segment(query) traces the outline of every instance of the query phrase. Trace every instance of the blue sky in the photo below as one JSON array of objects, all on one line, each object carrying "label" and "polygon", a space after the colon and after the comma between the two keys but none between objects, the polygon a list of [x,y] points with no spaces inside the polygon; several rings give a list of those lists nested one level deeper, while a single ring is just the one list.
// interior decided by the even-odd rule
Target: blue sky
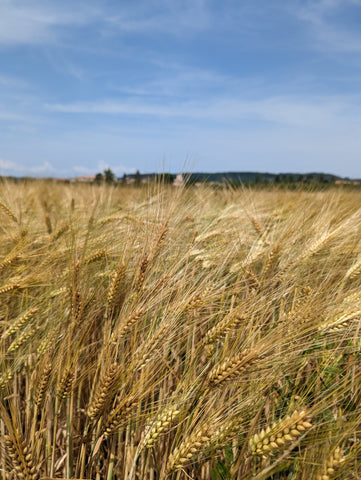
[{"label": "blue sky", "polygon": [[67,177],[98,172],[109,166],[120,176],[138,169],[142,172],[191,170],[196,171],[240,171],[299,172],[320,171],[361,178],[361,0],[141,0],[137,1],[119,0],[0,0],[0,174]]}]

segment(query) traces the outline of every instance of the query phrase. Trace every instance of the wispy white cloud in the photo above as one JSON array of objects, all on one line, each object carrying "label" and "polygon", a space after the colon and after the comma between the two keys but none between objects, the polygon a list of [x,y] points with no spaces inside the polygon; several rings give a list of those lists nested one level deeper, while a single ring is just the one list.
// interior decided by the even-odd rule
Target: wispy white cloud
[{"label": "wispy white cloud", "polygon": [[114,165],[104,161],[105,160],[100,160],[98,163],[98,171],[102,172],[106,169],[110,168],[115,174],[119,175],[125,173],[133,173],[136,171],[135,168],[125,166],[121,164],[118,164]]},{"label": "wispy white cloud", "polygon": [[0,86],[15,89],[13,88],[20,89],[26,89],[29,87],[29,83],[22,78],[16,76],[4,74],[0,74]]},{"label": "wispy white cloud", "polygon": [[114,165],[101,160],[98,163],[96,167],[80,166],[82,165],[75,166],[71,169],[75,172],[79,174],[87,174],[92,175],[97,173],[102,172],[106,169],[110,168],[116,175],[121,175],[125,173],[135,173],[136,169],[132,167],[124,166],[126,165],[116,164]]},{"label": "wispy white cloud", "polygon": [[176,2],[166,2],[158,0],[146,1],[124,4],[117,9],[117,13],[108,14],[105,18],[108,27],[112,27],[116,30],[118,34],[130,34],[164,33],[175,35],[179,34],[183,35],[187,32],[204,30],[210,26],[211,22],[210,12],[207,6],[207,2],[203,0],[183,0]]},{"label": "wispy white cloud", "polygon": [[207,95],[209,91],[220,89],[228,91],[235,88],[246,82],[247,78],[240,79],[214,70],[186,65],[176,62],[165,62],[158,59],[152,59],[151,63],[155,65],[156,69],[152,79],[148,81],[144,81],[131,85],[126,83],[118,85],[113,82],[109,82],[108,87],[111,91],[124,93],[133,96],[174,97],[190,97],[196,92],[199,97]]},{"label": "wispy white cloud", "polygon": [[59,104],[47,105],[49,111],[73,114],[83,114],[125,116],[151,116],[163,118],[174,117],[182,117],[195,120],[230,123],[249,120],[267,122],[293,127],[302,127],[308,129],[312,127],[326,128],[331,125],[340,124],[345,120],[356,122],[361,122],[361,116],[359,109],[360,98],[343,96],[335,97],[326,96],[301,98],[297,97],[275,96],[262,99],[250,100],[240,97],[208,98],[202,101],[183,101],[167,103],[150,101],[139,99],[130,99],[123,101],[109,100],[90,102],[77,102],[66,104]]},{"label": "wispy white cloud", "polygon": [[361,8],[361,0],[310,0],[305,2],[301,2],[297,8],[293,8],[288,4],[286,7],[291,14],[295,14],[299,20],[308,24],[312,30],[313,41],[311,44],[314,49],[329,52],[343,52],[356,53],[361,51],[361,35],[359,29],[350,29],[349,24],[343,24],[340,15],[352,7]]},{"label": "wispy white cloud", "polygon": [[209,10],[204,0],[183,0],[179,2],[165,2],[158,0],[131,2],[120,2],[115,5],[99,0],[79,1],[75,2],[68,0],[61,2],[56,2],[49,0],[0,0],[0,45],[6,46],[13,45],[45,45],[57,42],[61,38],[66,38],[65,31],[67,27],[81,27],[91,25],[97,25],[99,35],[103,37],[118,35],[159,33],[163,32],[172,35],[182,35],[186,32],[202,30],[208,27],[210,22]]},{"label": "wispy white cloud", "polygon": [[13,161],[0,158],[0,170],[7,172],[15,173],[19,173],[23,175],[30,174],[39,175],[44,174],[53,174],[57,172],[56,168],[49,162],[45,161],[39,165],[24,165]]},{"label": "wispy white cloud", "polygon": [[89,3],[64,1],[55,3],[48,0],[0,0],[0,45],[41,45],[55,42],[60,34],[58,27],[74,26],[80,26],[88,24],[95,21],[99,13],[99,9]]}]

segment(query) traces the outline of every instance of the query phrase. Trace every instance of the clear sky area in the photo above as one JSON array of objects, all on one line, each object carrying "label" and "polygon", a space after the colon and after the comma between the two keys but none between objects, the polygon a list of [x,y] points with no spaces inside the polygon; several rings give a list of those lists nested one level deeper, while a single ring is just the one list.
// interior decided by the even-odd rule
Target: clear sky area
[{"label": "clear sky area", "polygon": [[65,177],[96,173],[109,167],[120,177],[123,173],[165,171],[176,173],[181,170],[194,171],[326,172],[361,179],[361,0],[85,0],[0,0],[0,174]]}]

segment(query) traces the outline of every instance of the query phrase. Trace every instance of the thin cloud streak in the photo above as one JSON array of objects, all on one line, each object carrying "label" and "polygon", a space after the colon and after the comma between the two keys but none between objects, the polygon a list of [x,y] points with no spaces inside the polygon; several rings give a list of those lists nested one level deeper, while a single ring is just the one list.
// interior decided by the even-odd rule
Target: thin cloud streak
[{"label": "thin cloud streak", "polygon": [[306,98],[271,97],[261,100],[252,101],[233,98],[222,98],[199,102],[177,102],[166,105],[162,103],[142,102],[138,100],[121,102],[113,100],[108,100],[92,102],[76,102],[68,104],[51,104],[45,106],[49,111],[70,114],[88,114],[93,115],[130,116],[187,118],[191,119],[217,122],[221,121],[227,123],[237,121],[254,120],[280,124],[287,126],[310,128],[317,126],[317,128],[326,128],[332,125],[342,124],[346,118],[353,123],[360,124],[361,120],[359,109],[360,98],[350,97],[344,97]]},{"label": "thin cloud streak", "polygon": [[6,46],[17,45],[39,45],[55,43],[62,33],[56,28],[65,27],[78,27],[90,24],[96,20],[99,13],[98,9],[84,3],[77,4],[66,2],[57,5],[52,2],[44,0],[0,0],[0,45]]},{"label": "thin cloud streak", "polygon": [[343,52],[356,53],[361,51],[361,36],[358,31],[353,33],[347,26],[342,27],[339,20],[339,13],[345,10],[349,6],[361,7],[361,1],[357,0],[314,0],[303,3],[296,8],[286,7],[291,15],[295,15],[301,22],[305,22],[311,27],[312,35],[314,41],[311,45],[313,50],[318,50],[326,52]]}]

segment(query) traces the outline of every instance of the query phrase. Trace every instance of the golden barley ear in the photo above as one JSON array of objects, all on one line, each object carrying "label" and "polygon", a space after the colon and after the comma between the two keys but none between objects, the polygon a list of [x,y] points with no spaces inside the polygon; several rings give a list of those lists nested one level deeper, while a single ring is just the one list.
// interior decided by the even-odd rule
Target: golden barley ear
[{"label": "golden barley ear", "polygon": [[223,338],[231,332],[237,329],[245,320],[246,316],[241,314],[230,314],[223,319],[219,322],[206,333],[204,341],[205,345],[210,345],[215,343],[219,339]]},{"label": "golden barley ear", "polygon": [[44,217],[45,225],[46,225],[47,233],[50,235],[53,231],[53,229],[51,221],[49,214],[46,213]]},{"label": "golden barley ear", "polygon": [[66,223],[62,225],[52,234],[51,239],[52,242],[57,241],[64,233],[68,231],[70,227],[70,223]]},{"label": "golden barley ear", "polygon": [[305,432],[313,426],[310,422],[311,418],[305,409],[300,411],[295,411],[292,415],[287,417],[272,425],[272,427],[268,426],[266,429],[262,429],[260,433],[256,434],[250,439],[249,444],[252,455],[266,457],[275,455],[288,444],[293,442]]},{"label": "golden barley ear", "polygon": [[18,283],[11,283],[4,285],[1,287],[0,288],[0,294],[1,294],[16,290],[21,288],[21,285]]},{"label": "golden barley ear", "polygon": [[215,367],[209,372],[208,377],[208,382],[211,387],[218,386],[228,381],[231,381],[236,379],[248,369],[259,357],[259,350],[253,349],[248,349],[240,354],[233,357],[227,359],[220,365]]},{"label": "golden barley ear", "polygon": [[160,413],[152,425],[147,428],[147,432],[145,436],[144,442],[147,448],[152,448],[160,435],[166,432],[170,426],[178,417],[181,411],[173,407],[168,409],[164,412]]},{"label": "golden barley ear", "polygon": [[355,310],[342,315],[340,317],[328,319],[319,326],[318,329],[322,335],[329,332],[336,332],[343,329],[347,328],[354,322],[359,322],[361,317],[361,310]]},{"label": "golden barley ear", "polygon": [[33,307],[24,314],[17,319],[9,328],[8,330],[4,332],[3,337],[4,338],[6,338],[16,333],[22,329],[27,322],[33,318],[34,314],[38,311],[38,307]]},{"label": "golden barley ear", "polygon": [[112,277],[108,292],[107,298],[107,302],[108,310],[111,311],[115,305],[119,291],[120,285],[125,273],[126,268],[124,264],[120,262],[117,268]]},{"label": "golden barley ear", "polygon": [[255,217],[251,216],[250,219],[255,230],[261,238],[262,239],[264,239],[266,234],[266,232],[265,230],[260,224]]},{"label": "golden barley ear", "polygon": [[279,257],[280,245],[278,242],[273,248],[268,256],[265,264],[263,270],[263,275],[266,276],[272,271],[274,270],[277,259]]},{"label": "golden barley ear", "polygon": [[45,397],[46,392],[48,388],[50,382],[50,378],[53,367],[52,363],[48,362],[45,366],[43,370],[36,394],[35,403],[38,408],[41,408],[43,404]]},{"label": "golden barley ear", "polygon": [[88,266],[89,265],[98,261],[102,259],[107,257],[108,252],[107,249],[100,249],[98,250],[97,250],[91,255],[87,257],[86,256],[85,262]]},{"label": "golden barley ear", "polygon": [[166,471],[165,475],[168,475],[174,471],[178,470],[183,469],[186,464],[191,461],[194,456],[198,454],[209,445],[213,432],[211,427],[207,426],[203,426],[198,429],[187,438],[177,447],[173,451],[170,455],[168,459]]},{"label": "golden barley ear", "polygon": [[74,377],[74,373],[72,369],[71,368],[67,368],[61,378],[57,389],[56,396],[57,396],[59,400],[63,400],[70,396],[73,386]]},{"label": "golden barley ear", "polygon": [[0,210],[2,210],[10,219],[16,223],[18,223],[18,220],[16,216],[10,208],[4,203],[0,201]]},{"label": "golden barley ear", "polygon": [[121,426],[125,424],[128,419],[128,417],[137,406],[138,405],[138,401],[135,396],[130,396],[124,399],[111,411],[107,420],[105,424],[104,431],[105,439],[115,433]]},{"label": "golden barley ear", "polygon": [[90,405],[87,414],[90,419],[94,420],[102,414],[105,407],[109,400],[112,396],[114,392],[113,393],[114,386],[116,382],[119,371],[119,365],[115,362],[110,365],[110,366],[101,380],[100,384],[95,392],[94,399]]},{"label": "golden barley ear", "polygon": [[19,337],[12,342],[8,349],[6,353],[8,354],[12,353],[16,351],[23,345],[32,337],[36,334],[35,333],[41,328],[38,326],[36,326],[32,328],[29,328],[22,333]]},{"label": "golden barley ear", "polygon": [[121,324],[119,329],[118,331],[114,331],[111,338],[111,342],[117,342],[128,334],[134,325],[137,323],[143,312],[143,310],[142,309],[138,309],[123,323]]},{"label": "golden barley ear", "polygon": [[145,279],[145,275],[149,264],[149,260],[147,255],[145,255],[142,260],[140,266],[137,278],[135,287],[138,292],[142,289]]},{"label": "golden barley ear", "polygon": [[344,455],[343,451],[338,445],[334,450],[329,457],[324,459],[325,461],[321,469],[316,475],[316,480],[333,480],[337,475],[338,471],[347,458]]},{"label": "golden barley ear", "polygon": [[39,475],[35,466],[32,452],[29,446],[20,437],[18,432],[16,441],[11,435],[5,435],[5,443],[7,455],[9,459],[9,462],[12,466],[12,468],[18,478],[29,480],[39,480]]},{"label": "golden barley ear", "polygon": [[12,264],[18,259],[22,252],[19,250],[17,249],[13,251],[8,255],[6,256],[0,264],[0,270],[2,270],[8,267]]}]

